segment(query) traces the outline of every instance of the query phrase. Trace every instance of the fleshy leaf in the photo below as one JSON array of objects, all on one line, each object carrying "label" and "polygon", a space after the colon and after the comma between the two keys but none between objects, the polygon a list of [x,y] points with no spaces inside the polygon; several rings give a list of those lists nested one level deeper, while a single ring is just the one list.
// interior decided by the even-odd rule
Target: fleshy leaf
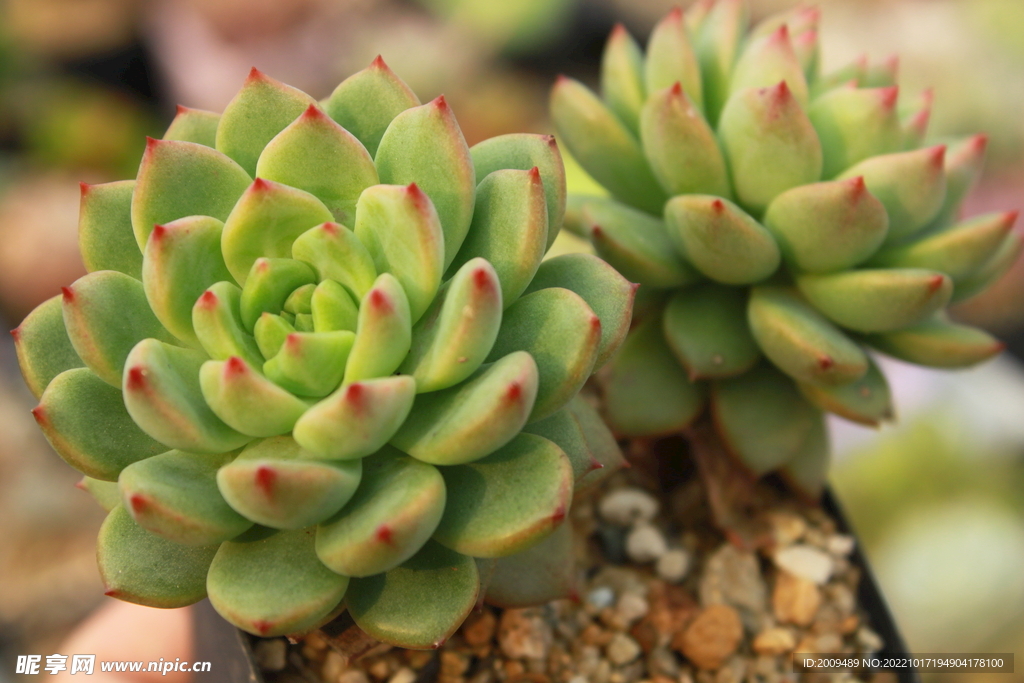
[{"label": "fleshy leaf", "polygon": [[529,134],[507,134],[485,140],[473,146],[470,151],[478,179],[482,181],[493,172],[504,169],[512,169],[526,171],[537,168],[544,186],[548,221],[546,250],[550,248],[561,229],[566,207],[566,175],[561,154],[553,136]]},{"label": "fleshy leaf", "polygon": [[861,379],[836,387],[823,387],[807,384],[800,385],[800,389],[805,398],[822,410],[830,412],[852,421],[877,428],[882,422],[894,419],[894,413],[889,386],[884,375],[875,362],[869,358],[869,370]]},{"label": "fleshy leaf", "polygon": [[1005,345],[981,329],[949,322],[940,316],[914,326],[895,331],[867,336],[865,342],[886,354],[905,361],[925,366],[943,368],[958,368],[969,367],[993,357],[1004,350]]},{"label": "fleshy leaf", "polygon": [[258,319],[254,329],[254,336],[263,358],[271,358],[277,355],[284,343],[288,335],[296,331],[295,327],[282,316],[264,312]]},{"label": "fleshy leaf", "polygon": [[957,285],[974,274],[994,257],[1006,239],[1018,216],[1017,212],[992,213],[970,219],[935,234],[930,234],[910,244],[891,248],[883,251],[870,260],[870,264],[884,267],[923,268],[939,271],[949,276]]},{"label": "fleshy leaf", "polygon": [[355,340],[346,366],[344,379],[346,383],[390,375],[399,368],[411,348],[411,324],[409,303],[403,288],[394,276],[384,273],[377,278],[373,287],[367,293],[361,302]]},{"label": "fleshy leaf", "polygon": [[254,330],[256,322],[265,311],[276,315],[283,310],[284,303],[292,292],[302,285],[315,283],[316,276],[311,267],[301,261],[285,258],[261,258],[255,260],[243,287],[239,305],[242,323],[246,330]]},{"label": "fleshy leaf", "polygon": [[603,52],[600,77],[603,97],[605,102],[623,124],[635,134],[639,132],[639,114],[647,95],[643,75],[644,57],[640,47],[635,40],[621,23],[617,23],[611,32]]},{"label": "fleshy leaf", "polygon": [[443,478],[435,467],[409,457],[390,447],[386,447],[382,451],[363,460],[363,478],[355,494],[338,514],[320,525],[317,530],[316,551],[321,561],[336,572],[355,577],[367,577],[392,569],[409,559],[426,544],[441,518],[445,506],[446,492]]},{"label": "fleshy leaf", "polygon": [[343,286],[332,280],[323,280],[316,287],[310,299],[310,307],[315,331],[336,331],[343,330],[356,331],[358,316],[358,309],[351,296]]},{"label": "fleshy leaf", "polygon": [[330,332],[296,332],[288,335],[277,355],[267,361],[262,368],[267,378],[288,391],[306,397],[323,397],[335,390],[341,382],[345,372],[346,362],[350,357],[356,335],[349,331]]},{"label": "fleshy leaf", "polygon": [[620,347],[629,329],[632,315],[632,303],[636,288],[606,263],[593,255],[572,253],[559,256],[544,261],[524,293],[529,294],[544,288],[559,287],[567,289],[579,295],[600,319],[602,332],[595,369],[602,367]]},{"label": "fleshy leaf", "polygon": [[682,290],[673,295],[665,309],[663,320],[663,330],[667,343],[692,380],[735,376],[752,368],[761,357],[761,352],[751,333],[746,320],[747,294],[744,290],[713,284],[705,284]]},{"label": "fleshy leaf", "polygon": [[727,196],[731,191],[726,163],[714,133],[678,82],[671,87],[652,93],[642,111],[640,119],[640,136],[645,154],[660,185],[669,195],[688,193],[707,193]]},{"label": "fleshy leaf", "polygon": [[581,424],[571,410],[567,407],[542,420],[533,423],[524,427],[523,432],[543,437],[555,444],[564,451],[572,467],[574,481],[578,481],[589,472],[602,466],[594,457],[589,448]]},{"label": "fleshy leaf", "polygon": [[649,212],[659,214],[666,198],[654,177],[638,140],[615,116],[597,96],[579,82],[565,77],[560,77],[552,90],[550,107],[551,115],[561,140],[588,173],[622,202]]},{"label": "fleshy leaf", "polygon": [[533,408],[538,391],[538,365],[530,354],[521,352],[511,353],[492,364],[483,368],[467,381],[443,391],[419,395],[407,419],[391,441],[394,446],[422,461],[440,465],[462,464],[482,458],[505,444],[521,430]]},{"label": "fleshy leaf", "polygon": [[523,297],[505,311],[499,333],[487,359],[493,361],[515,351],[527,351],[537,363],[539,379],[536,398],[528,421],[539,420],[557,411],[575,396],[594,370],[601,339],[601,321],[581,296],[559,286],[535,291]]},{"label": "fleshy leaf", "polygon": [[12,333],[19,365],[23,376],[32,394],[38,399],[43,393],[49,383],[58,375],[66,370],[83,367],[83,363],[73,348],[65,327],[62,308],[62,297],[59,295],[46,300],[30,313]]},{"label": "fleshy leaf", "polygon": [[949,277],[936,271],[916,268],[854,270],[824,275],[805,275],[796,280],[801,292],[813,306],[834,322],[846,328],[860,332],[884,332],[910,326],[923,321],[948,303],[953,291],[953,283]]},{"label": "fleshy leaf", "polygon": [[166,451],[167,447],[151,438],[136,426],[126,410],[119,390],[102,381],[86,368],[76,368],[63,372],[51,381],[41,397],[41,403],[31,412],[54,450],[67,462],[76,469],[91,477],[107,481],[115,481],[122,469],[134,462]]},{"label": "fleshy leaf", "polygon": [[333,280],[343,285],[359,300],[369,291],[377,277],[377,272],[371,255],[350,229],[335,223],[325,223],[307,231],[297,238],[292,246],[292,257],[311,266],[316,273],[318,280]]},{"label": "fleshy leaf", "polygon": [[719,115],[729,96],[729,87],[736,58],[748,25],[748,8],[745,0],[720,0],[710,6],[705,16],[693,25],[699,25],[699,29],[693,31],[695,51],[701,67],[705,109],[708,121],[713,125],[717,123]]},{"label": "fleshy leaf", "polygon": [[142,254],[133,232],[131,220],[131,204],[135,183],[134,179],[94,185],[82,183],[78,233],[79,246],[83,262],[89,272],[101,270],[115,270],[141,280],[142,266]]},{"label": "fleshy leaf", "polygon": [[233,356],[224,361],[215,360],[204,363],[200,371],[200,385],[205,401],[214,413],[229,426],[244,434],[255,437],[268,437],[290,432],[308,407],[306,403],[260,374],[249,364],[239,357]]},{"label": "fleshy leaf", "polygon": [[429,197],[413,183],[407,187],[392,185],[377,185],[363,192],[359,199],[354,234],[366,248],[374,263],[377,273],[388,273],[398,281],[407,298],[412,324],[421,317],[433,299],[441,282],[445,261],[445,241],[438,215]]},{"label": "fleshy leaf", "polygon": [[461,249],[451,265],[451,273],[476,257],[485,258],[496,271],[501,285],[502,297],[505,307],[515,302],[530,283],[542,260],[547,239],[548,222],[544,189],[538,168],[527,171],[507,169],[495,171],[482,180],[477,189],[476,203],[471,229]]},{"label": "fleshy leaf", "polygon": [[670,200],[665,209],[667,232],[678,250],[704,275],[723,284],[750,284],[763,280],[775,272],[780,262],[779,248],[768,230],[739,207],[726,199],[708,195],[681,195]]},{"label": "fleshy leaf", "polygon": [[540,436],[521,433],[509,443],[487,457],[472,463],[442,468],[448,495],[443,517],[433,536],[435,540],[457,552],[475,557],[491,558],[507,556],[524,550],[548,535],[565,519],[571,501],[573,486],[572,466],[561,448]]},{"label": "fleshy leaf", "polygon": [[791,380],[767,364],[762,365],[738,377],[715,382],[712,391],[712,409],[715,426],[729,452],[756,476],[760,476],[785,464],[795,457],[822,418],[821,413],[805,400]]},{"label": "fleshy leaf", "polygon": [[946,191],[944,164],[945,146],[938,146],[929,148],[874,157],[860,163],[843,173],[838,179],[863,177],[869,191],[882,202],[886,209],[890,220],[887,243],[897,242],[918,232],[936,217],[943,204]]},{"label": "fleshy leaf", "polygon": [[598,200],[587,201],[583,208],[583,219],[585,228],[598,254],[625,277],[631,281],[658,288],[666,288],[687,285],[700,279],[700,274],[681,258],[674,248],[663,221],[647,214],[609,200]]},{"label": "fleshy leaf", "polygon": [[596,467],[576,481],[574,489],[576,494],[592,488],[627,464],[622,452],[613,434],[597,410],[585,399],[578,395],[569,404],[567,408],[580,424],[590,452],[599,467]]},{"label": "fleshy leaf", "polygon": [[97,558],[101,577],[106,589],[106,595],[128,602],[157,608],[176,608],[193,604],[205,598],[207,572],[218,546],[193,547],[183,546],[151,533],[136,524],[124,507],[119,505],[109,513],[100,529],[97,544]]},{"label": "fleshy leaf", "polygon": [[476,179],[470,152],[453,114],[442,96],[429,103],[408,109],[395,117],[382,137],[375,159],[381,183],[395,185],[416,184],[430,199],[439,217],[444,236],[443,243],[445,256],[442,271],[452,262],[467,234],[473,215]]},{"label": "fleshy leaf", "polygon": [[119,488],[117,481],[105,481],[85,476],[80,481],[76,483],[76,487],[89,493],[98,504],[108,513],[121,504]]},{"label": "fleshy leaf", "polygon": [[297,89],[269,77],[254,68],[250,72],[242,88],[227,106],[221,117],[216,136],[216,149],[233,159],[251,175],[255,175],[260,154],[271,140],[315,102],[310,96]]},{"label": "fleshy leaf", "polygon": [[612,359],[600,376],[604,397],[604,413],[609,426],[617,434],[627,437],[661,436],[677,432],[687,427],[703,409],[705,396],[701,385],[691,382],[666,343],[659,315],[646,319],[633,329],[627,337],[619,354]]},{"label": "fleshy leaf", "polygon": [[577,581],[576,563],[573,548],[573,536],[571,524],[566,523],[559,526],[546,538],[522,552],[498,559],[487,586],[485,602],[506,609],[528,607],[570,597],[574,592]]},{"label": "fleshy leaf", "polygon": [[868,365],[866,356],[859,346],[789,288],[774,286],[759,286],[752,289],[748,305],[748,321],[752,333],[765,355],[779,368],[800,382],[833,386],[857,380],[866,373]]},{"label": "fleshy leaf", "polygon": [[362,464],[360,460],[341,462],[313,460],[291,437],[279,436],[257,442],[245,448],[239,456],[216,472],[216,486],[232,508],[258,524],[277,529],[301,529],[319,523],[337,512],[354,494],[361,480]]},{"label": "fleshy leaf", "polygon": [[416,391],[416,381],[406,374],[359,381],[346,384],[307,411],[295,426],[294,437],[313,457],[331,460],[344,460],[364,457],[377,451],[391,439],[410,413]]},{"label": "fleshy leaf", "polygon": [[982,172],[988,140],[987,136],[980,134],[966,139],[950,147],[946,155],[944,166],[947,183],[947,192],[941,209],[933,224],[941,227],[955,222],[960,214],[962,203],[976,183]]},{"label": "fleshy leaf", "polygon": [[416,378],[416,393],[432,392],[454,386],[474,373],[487,356],[497,336],[502,317],[502,303],[501,286],[494,268],[485,259],[477,258],[469,261],[443,286],[431,307],[413,328],[411,350],[399,370]]},{"label": "fleshy leaf", "polygon": [[62,306],[64,323],[68,336],[78,356],[101,379],[114,386],[120,386],[126,358],[133,347],[142,339],[153,338],[174,343],[174,338],[163,327],[151,311],[141,281],[116,271],[98,271],[84,276],[68,287],[63,288]]},{"label": "fleshy leaf", "polygon": [[824,421],[820,419],[814,423],[804,443],[793,458],[788,461],[780,470],[781,477],[804,497],[816,502],[820,498],[827,480],[831,452],[828,434]]},{"label": "fleshy leaf", "polygon": [[867,189],[862,177],[856,177],[848,180],[816,183],[794,188],[778,196],[769,206],[764,218],[764,224],[776,239],[784,260],[796,270],[810,272],[831,272],[849,268],[861,263],[874,254],[886,237],[889,221],[885,207]]},{"label": "fleshy leaf", "polygon": [[371,637],[411,649],[437,649],[456,631],[477,603],[480,589],[479,576],[476,561],[429,541],[414,557],[385,574],[354,580],[346,601],[349,612],[358,626]]},{"label": "fleshy leaf", "polygon": [[209,569],[207,587],[212,605],[226,619],[236,626],[259,637],[271,637],[300,632],[314,627],[333,611],[341,601],[349,585],[349,578],[336,574],[320,563],[314,551],[314,529],[301,529],[293,531],[281,531],[259,540],[227,542],[221,545]]},{"label": "fleshy leaf", "polygon": [[308,192],[287,185],[258,178],[242,195],[224,223],[221,247],[225,262],[235,280],[243,287],[255,261],[260,258],[288,258],[292,256],[292,244],[301,235],[312,227],[333,220],[331,212],[318,198]]},{"label": "fleshy leaf", "polygon": [[191,142],[211,147],[215,147],[217,129],[220,119],[220,115],[213,112],[178,105],[175,116],[165,133],[162,139]]},{"label": "fleshy leaf", "polygon": [[796,97],[791,91],[785,80],[775,86],[740,90],[731,97],[722,113],[718,129],[738,203],[756,215],[761,215],[773,199],[787,190],[820,180],[822,171],[822,148],[816,132]]},{"label": "fleshy leaf", "polygon": [[800,109],[806,109],[809,102],[808,87],[802,64],[795,54],[788,27],[784,25],[768,35],[750,40],[734,66],[730,81],[730,96],[749,88],[767,88],[782,82],[787,86],[784,90],[790,91]]},{"label": "fleshy leaf", "polygon": [[420,101],[409,87],[378,56],[369,67],[345,79],[322,104],[328,115],[360,140],[371,156],[375,155],[381,139],[392,120],[404,110],[421,105]]},{"label": "fleshy leaf", "polygon": [[655,27],[648,40],[644,68],[644,76],[647,93],[652,94],[664,88],[668,88],[678,82],[699,111],[703,109],[703,97],[700,68],[680,9],[672,9]]},{"label": "fleshy leaf", "polygon": [[200,390],[199,371],[206,357],[198,352],[168,345],[155,339],[146,339],[135,346],[126,361],[123,384],[124,404],[135,423],[153,438],[169,447],[193,453],[225,453],[239,448],[252,439],[226,426],[207,406]]},{"label": "fleshy leaf", "polygon": [[271,140],[260,156],[256,171],[258,177],[286,184],[313,194],[329,208],[336,221],[351,225],[354,218],[356,201],[364,190],[378,182],[377,172],[370,155],[356,137],[335,122],[315,105],[310,105],[303,114]]},{"label": "fleshy leaf", "polygon": [[173,450],[130,465],[123,470],[118,480],[123,504],[137,524],[149,531],[177,543],[188,546],[209,546],[234,538],[252,526],[252,522],[233,510],[218,491],[216,479],[218,469],[233,459],[234,455],[199,455]]},{"label": "fleshy leaf", "polygon": [[255,339],[243,328],[240,310],[241,290],[231,282],[224,281],[216,283],[207,289],[197,300],[192,310],[192,325],[203,348],[213,360],[225,360],[235,355],[256,368],[262,367],[263,359]]},{"label": "fleshy leaf", "polygon": [[200,342],[193,327],[193,307],[206,288],[220,281],[229,280],[231,276],[226,267],[220,249],[223,222],[207,216],[192,216],[155,226],[146,247],[142,273],[142,281],[149,306],[166,329],[179,339],[191,346],[198,346]]},{"label": "fleshy leaf", "polygon": [[897,110],[898,88],[859,89],[854,87],[840,87],[816,99],[808,110],[808,114],[821,140],[824,161],[822,178],[832,179],[855,164],[875,156],[898,151],[901,146],[902,134]]},{"label": "fleshy leaf", "polygon": [[140,249],[144,250],[149,236],[155,225],[168,223],[187,216],[200,215],[210,216],[222,221],[226,219],[240,196],[252,181],[249,175],[231,159],[215,150],[195,143],[174,141],[159,141],[150,139],[141,163],[132,198],[131,215],[133,230]]},{"label": "fleshy leaf", "polygon": [[994,256],[974,274],[962,280],[956,285],[953,298],[954,303],[966,300],[980,293],[1003,277],[1017,261],[1024,248],[1024,238],[1019,234],[1010,232]]}]

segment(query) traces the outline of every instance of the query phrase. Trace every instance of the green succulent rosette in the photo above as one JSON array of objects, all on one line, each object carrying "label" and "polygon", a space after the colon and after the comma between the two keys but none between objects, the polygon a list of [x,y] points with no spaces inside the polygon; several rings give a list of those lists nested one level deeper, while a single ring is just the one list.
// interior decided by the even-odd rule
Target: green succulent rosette
[{"label": "green succulent rosette", "polygon": [[178,607],[207,597],[227,621],[264,637],[309,630],[346,607],[358,625],[379,639],[411,648],[433,647],[450,635],[482,598],[510,606],[562,596],[571,577],[565,520],[576,484],[589,484],[622,462],[618,447],[596,411],[576,395],[589,376],[618,350],[629,327],[634,287],[600,258],[576,254],[541,261],[562,225],[566,182],[558,149],[550,135],[506,135],[469,148],[443,96],[424,105],[379,59],[320,102],[255,70],[222,115],[182,108],[162,140],[150,140],[135,180],[83,187],[79,241],[89,273],[35,310],[14,333],[23,375],[40,402],[33,414],[58,454],[87,476],[83,483],[110,511],[97,542],[100,569],[110,596],[150,606]]},{"label": "green succulent rosette", "polygon": [[818,9],[801,8],[770,17],[749,30],[746,4],[740,0],[717,0],[670,12],[654,29],[644,51],[620,25],[608,39],[601,67],[601,98],[571,78],[560,77],[551,95],[551,112],[562,143],[609,196],[570,196],[565,226],[589,240],[597,254],[640,285],[634,325],[620,353],[601,374],[608,424],[622,436],[654,436],[683,430],[709,407],[716,431],[730,453],[757,476],[777,470],[810,495],[819,493],[827,471],[829,445],[823,421],[825,411],[872,426],[893,416],[888,385],[868,349],[914,363],[937,367],[965,367],[992,357],[1004,347],[985,332],[951,322],[944,313],[947,304],[974,296],[1006,272],[1022,250],[1022,237],[1010,231],[1017,214],[1004,212],[959,220],[961,202],[981,171],[986,139],[980,135],[945,145],[923,146],[931,105],[931,93],[901,104],[896,81],[896,61],[872,66],[861,60],[832,74],[818,75]]}]

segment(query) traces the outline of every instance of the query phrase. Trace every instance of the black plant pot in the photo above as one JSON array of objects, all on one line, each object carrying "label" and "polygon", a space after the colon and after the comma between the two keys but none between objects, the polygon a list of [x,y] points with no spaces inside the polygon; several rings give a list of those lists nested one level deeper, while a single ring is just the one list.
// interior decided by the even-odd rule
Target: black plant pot
[{"label": "black plant pot", "polygon": [[[252,653],[251,636],[235,628],[218,615],[207,599],[193,607],[195,661],[211,661],[211,678],[226,683],[263,683],[263,679]],[[868,614],[871,628],[881,636],[885,645],[878,658],[902,658],[908,655],[907,649],[858,542],[851,556],[851,561],[862,570],[858,591],[858,600],[862,609]],[[824,510],[835,519],[839,530],[844,533],[853,534],[849,524],[831,490],[826,490],[822,503]],[[920,676],[915,669],[896,669],[897,683],[920,683]]]}]

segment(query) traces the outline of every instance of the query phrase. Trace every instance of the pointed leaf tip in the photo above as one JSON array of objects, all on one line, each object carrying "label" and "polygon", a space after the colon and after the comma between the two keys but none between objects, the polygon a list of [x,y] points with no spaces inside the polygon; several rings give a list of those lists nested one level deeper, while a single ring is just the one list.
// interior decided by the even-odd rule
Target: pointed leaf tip
[{"label": "pointed leaf tip", "polygon": [[45,424],[47,420],[46,415],[45,409],[41,404],[31,410],[31,413],[36,422],[41,426]]},{"label": "pointed leaf tip", "polygon": [[140,366],[136,366],[129,369],[128,376],[128,380],[126,384],[126,389],[130,391],[143,391],[146,387],[145,369]]},{"label": "pointed leaf tip", "polygon": [[680,6],[676,5],[667,13],[665,19],[670,21],[679,22],[683,19],[683,11]]},{"label": "pointed leaf tip", "polygon": [[11,330],[10,329],[10,333],[16,343],[20,342],[21,338],[21,334],[20,327],[18,327]]},{"label": "pointed leaf tip", "polygon": [[259,80],[266,80],[267,78],[265,74],[256,67],[252,66],[246,78],[246,82],[254,81]]},{"label": "pointed leaf tip", "polygon": [[80,184],[80,192],[83,199],[87,195],[92,186],[86,182],[82,181]]},{"label": "pointed leaf tip", "polygon": [[933,166],[940,169],[944,167],[946,153],[947,149],[947,145],[938,145],[930,149],[930,160]]},{"label": "pointed leaf tip", "polygon": [[444,95],[443,94],[435,98],[432,103],[440,110],[444,110],[448,108],[448,104],[447,103]]},{"label": "pointed leaf tip", "polygon": [[899,86],[897,85],[892,86],[879,89],[879,96],[883,107],[890,110],[894,108],[899,98]]},{"label": "pointed leaf tip", "polygon": [[165,226],[161,224],[155,224],[151,233],[150,237],[152,241],[157,242],[161,241],[166,234],[167,231]]},{"label": "pointed leaf tip", "polygon": [[369,67],[373,68],[387,70],[389,68],[384,60],[383,61],[382,55],[378,54],[371,63]]},{"label": "pointed leaf tip", "polygon": [[75,298],[74,292],[70,286],[62,286],[61,289],[62,294],[62,298],[64,302],[70,304],[74,302]]}]

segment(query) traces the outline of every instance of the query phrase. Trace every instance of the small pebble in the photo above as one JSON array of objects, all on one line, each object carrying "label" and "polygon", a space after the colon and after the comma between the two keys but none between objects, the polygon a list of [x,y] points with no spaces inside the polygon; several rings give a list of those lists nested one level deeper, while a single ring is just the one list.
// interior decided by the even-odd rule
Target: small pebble
[{"label": "small pebble", "polygon": [[777,576],[775,585],[772,595],[772,605],[775,618],[782,623],[790,623],[802,626],[808,626],[813,621],[821,602],[821,593],[814,583],[802,577],[796,576],[784,571],[780,571]]},{"label": "small pebble", "polygon": [[611,606],[615,600],[615,592],[610,588],[605,586],[601,586],[589,592],[586,599],[587,604],[599,611],[600,610]]},{"label": "small pebble", "polygon": [[338,652],[331,650],[325,657],[321,671],[321,677],[326,681],[334,682],[346,668],[348,663],[346,658]]},{"label": "small pebble", "polygon": [[779,511],[770,514],[768,518],[772,531],[773,539],[777,547],[785,547],[793,544],[803,536],[807,528],[806,522],[799,515],[789,512]]},{"label": "small pebble", "polygon": [[587,678],[581,675],[577,675],[569,679],[568,683],[589,683]]},{"label": "small pebble", "polygon": [[287,644],[285,640],[281,638],[273,639],[262,639],[257,642],[253,651],[254,657],[261,668],[271,671],[280,671],[284,669],[287,663]]},{"label": "small pebble", "polygon": [[836,534],[829,537],[826,542],[826,549],[832,554],[841,557],[849,556],[852,552],[856,542],[852,536],[843,534]]},{"label": "small pebble", "polygon": [[416,680],[417,674],[410,668],[406,667],[402,667],[392,675],[388,682],[389,683],[412,683]]},{"label": "small pebble", "polygon": [[646,491],[636,488],[624,488],[613,491],[600,500],[599,511],[603,519],[611,523],[623,526],[631,526],[639,522],[649,522],[657,515],[660,505],[657,499]]},{"label": "small pebble", "polygon": [[677,583],[683,580],[687,574],[690,567],[690,556],[685,550],[679,549],[673,549],[668,551],[658,559],[655,568],[656,572],[660,578],[671,583]]},{"label": "small pebble", "polygon": [[366,673],[359,669],[348,669],[340,674],[335,683],[369,683],[369,679]]},{"label": "small pebble", "polygon": [[618,618],[628,626],[632,625],[636,621],[645,616],[649,610],[649,605],[646,599],[642,596],[636,593],[630,592],[625,592],[619,599],[615,608]]},{"label": "small pebble", "polygon": [[641,648],[634,639],[623,633],[616,633],[606,648],[606,653],[609,660],[617,666],[621,666],[633,661],[641,654]]},{"label": "small pebble", "polygon": [[820,549],[804,544],[797,544],[780,550],[774,553],[773,559],[776,566],[794,575],[811,581],[818,585],[824,585],[833,573],[835,565],[832,557]]},{"label": "small pebble", "polygon": [[783,628],[776,627],[766,629],[758,634],[753,641],[753,649],[757,654],[777,656],[786,654],[792,651],[796,645],[796,640],[791,630]]},{"label": "small pebble", "polygon": [[884,643],[880,636],[866,626],[861,626],[857,631],[856,636],[857,642],[865,651],[874,653],[879,651],[884,647]]},{"label": "small pebble", "polygon": [[735,652],[743,636],[742,622],[736,610],[726,605],[710,605],[703,609],[688,627],[673,639],[672,646],[678,650],[699,668],[709,670],[717,669]]},{"label": "small pebble", "polygon": [[626,553],[634,562],[642,564],[655,561],[665,554],[667,550],[667,543],[662,532],[652,525],[648,524],[639,524],[632,529],[626,540]]},{"label": "small pebble", "polygon": [[546,657],[553,640],[553,633],[551,627],[534,609],[512,609],[504,612],[500,620],[498,638],[502,652],[508,657],[513,659],[528,658],[542,658]]}]

